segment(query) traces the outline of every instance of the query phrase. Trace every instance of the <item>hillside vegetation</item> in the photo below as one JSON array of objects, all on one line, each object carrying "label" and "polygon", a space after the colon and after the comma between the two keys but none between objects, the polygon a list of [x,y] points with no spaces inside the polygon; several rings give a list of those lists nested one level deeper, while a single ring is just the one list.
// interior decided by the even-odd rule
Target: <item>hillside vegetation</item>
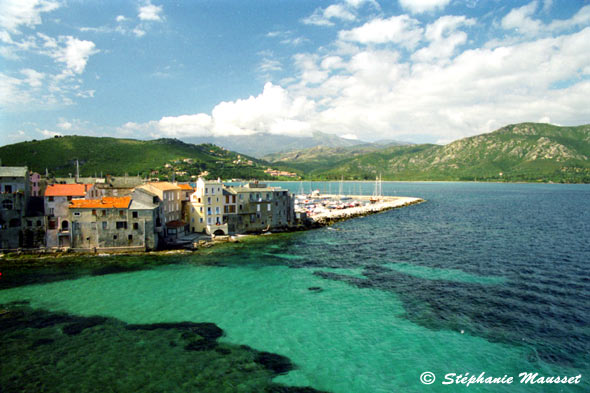
[{"label": "hillside vegetation", "polygon": [[81,176],[91,176],[103,174],[120,175],[129,174],[165,178],[172,178],[172,172],[187,173],[174,175],[177,180],[187,180],[192,175],[197,175],[203,171],[209,171],[209,178],[270,178],[262,171],[267,168],[259,161],[210,144],[192,145],[173,139],[162,139],[147,141],[103,137],[65,136],[38,141],[24,142],[6,146],[0,148],[0,157],[4,166],[27,166],[34,171],[44,174],[46,169],[55,176],[66,176],[75,174],[77,159],[79,163]]},{"label": "hillside vegetation", "polygon": [[430,145],[393,146],[373,151],[365,152],[332,149],[316,155],[317,150],[311,149],[269,157],[275,166],[282,165],[304,171],[307,177],[318,179],[338,179],[342,176],[347,179],[373,179],[380,173],[384,180],[456,180],[581,182],[590,183],[590,125],[571,127],[562,127],[546,124],[528,123],[507,126],[493,132],[459,140],[444,146]]}]

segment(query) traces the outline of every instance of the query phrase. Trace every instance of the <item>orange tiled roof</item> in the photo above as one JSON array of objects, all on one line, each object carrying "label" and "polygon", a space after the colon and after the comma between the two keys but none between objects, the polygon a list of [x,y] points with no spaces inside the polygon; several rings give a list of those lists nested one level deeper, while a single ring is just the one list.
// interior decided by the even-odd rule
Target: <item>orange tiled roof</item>
[{"label": "orange tiled roof", "polygon": [[160,190],[165,191],[173,190],[177,190],[181,189],[180,187],[176,185],[169,182],[150,182],[149,185]]},{"label": "orange tiled roof", "polygon": [[70,196],[83,197],[93,184],[54,184],[50,185],[46,188],[44,196]]},{"label": "orange tiled roof", "polygon": [[127,209],[131,202],[131,196],[125,197],[102,197],[99,201],[99,199],[94,200],[86,199],[72,200],[69,206],[70,209],[75,208],[88,208],[97,209],[95,208],[104,209],[112,208],[123,209]]},{"label": "orange tiled roof", "polygon": [[190,191],[194,190],[193,187],[192,187],[188,184],[177,184],[178,187],[184,190]]}]

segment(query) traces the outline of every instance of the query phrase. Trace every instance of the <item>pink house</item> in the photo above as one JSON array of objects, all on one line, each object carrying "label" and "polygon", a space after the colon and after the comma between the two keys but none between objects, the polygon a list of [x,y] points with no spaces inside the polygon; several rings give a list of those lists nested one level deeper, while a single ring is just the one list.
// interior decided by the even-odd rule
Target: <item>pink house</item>
[{"label": "pink house", "polygon": [[40,188],[39,184],[40,178],[40,174],[33,171],[30,175],[31,191],[31,196],[36,196],[34,197],[40,196]]}]

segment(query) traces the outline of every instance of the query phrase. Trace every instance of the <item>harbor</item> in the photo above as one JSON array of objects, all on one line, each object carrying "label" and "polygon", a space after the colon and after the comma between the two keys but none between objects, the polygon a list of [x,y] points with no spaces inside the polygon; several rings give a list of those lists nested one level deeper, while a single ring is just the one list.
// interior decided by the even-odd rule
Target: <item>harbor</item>
[{"label": "harbor", "polygon": [[364,216],[411,205],[424,202],[424,199],[415,197],[393,196],[384,196],[382,190],[382,183],[380,177],[375,181],[373,195],[361,195],[360,192],[355,195],[347,195],[343,194],[343,182],[341,181],[339,185],[339,195],[328,193],[322,194],[319,189],[314,190],[308,194],[303,194],[303,186],[301,182],[299,191],[295,198],[295,213],[305,217],[313,226],[323,226],[347,219]]}]

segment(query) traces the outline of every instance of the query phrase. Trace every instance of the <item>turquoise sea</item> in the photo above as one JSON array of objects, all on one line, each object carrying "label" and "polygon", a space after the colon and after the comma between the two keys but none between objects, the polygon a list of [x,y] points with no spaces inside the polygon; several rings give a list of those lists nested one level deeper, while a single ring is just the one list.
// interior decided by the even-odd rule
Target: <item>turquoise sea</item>
[{"label": "turquoise sea", "polygon": [[[30,268],[1,267],[0,289],[0,391],[82,391],[307,392],[322,391],[342,393],[405,392],[590,392],[590,185],[383,182],[383,194],[422,197],[425,203],[339,223],[330,228],[258,237],[185,255],[82,258],[50,266]],[[484,371],[486,377],[514,377],[513,384],[442,385],[447,373],[479,376]],[[544,376],[582,376],[579,385],[520,384],[518,374],[529,371]],[[373,183],[344,183],[344,192],[371,194]],[[306,189],[337,192],[339,183],[304,183]],[[425,371],[437,376],[428,386],[419,379]],[[297,192],[300,183],[276,183]]]}]

